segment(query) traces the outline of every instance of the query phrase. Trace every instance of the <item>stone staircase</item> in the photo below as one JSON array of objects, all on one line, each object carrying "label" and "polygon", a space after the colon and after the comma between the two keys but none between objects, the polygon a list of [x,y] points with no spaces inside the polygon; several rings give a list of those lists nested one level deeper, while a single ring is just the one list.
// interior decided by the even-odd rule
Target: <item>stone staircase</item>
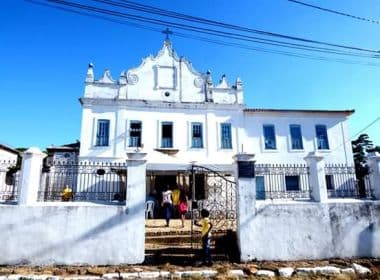
[{"label": "stone staircase", "polygon": [[[155,222],[151,222],[146,228],[145,243],[145,264],[163,264],[167,263],[185,265],[194,265],[202,260],[201,253],[201,238],[199,228],[193,228],[193,235],[192,232],[190,221],[186,221],[187,223],[184,228],[174,222],[169,228],[163,226],[165,225],[164,221],[155,221],[156,225],[151,225]],[[227,237],[225,231],[221,232],[212,232],[212,255],[213,261],[236,261],[236,242],[236,235],[232,232]]]}]

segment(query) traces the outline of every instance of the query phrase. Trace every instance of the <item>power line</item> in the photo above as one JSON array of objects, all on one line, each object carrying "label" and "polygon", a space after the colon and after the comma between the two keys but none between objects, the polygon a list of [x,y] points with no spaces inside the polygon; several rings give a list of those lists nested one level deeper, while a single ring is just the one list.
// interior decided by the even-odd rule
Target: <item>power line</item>
[{"label": "power line", "polygon": [[335,59],[323,56],[319,56],[303,54],[299,54],[285,51],[271,49],[249,46],[244,44],[227,42],[208,38],[204,37],[191,35],[177,32],[172,35],[174,36],[198,40],[225,46],[234,47],[249,50],[261,52],[268,53],[283,55],[293,57],[309,59],[323,61],[330,61],[348,64],[354,64],[370,66],[380,66],[379,64],[366,62],[357,61],[342,59]]},{"label": "power line", "polygon": [[[204,18],[191,16],[150,6],[141,4],[126,0],[120,0],[117,2],[109,0],[91,0],[96,2],[111,3],[118,6],[156,14],[178,18],[193,22],[196,22],[215,26],[253,33],[269,36],[279,37],[285,39],[295,40],[310,43],[326,45],[336,47],[352,49],[379,53],[379,50],[372,50],[356,47],[348,46],[320,41],[308,39],[287,35],[249,28],[222,22],[218,21],[209,20]],[[130,5],[122,4],[119,2],[127,3]]]},{"label": "power line", "polygon": [[374,120],[371,122],[366,126],[358,132],[351,137],[351,139],[357,136],[363,132],[365,131],[376,123],[380,120],[380,116],[378,117]]},{"label": "power line", "polygon": [[[89,12],[85,14],[111,21],[115,21],[116,19],[97,15],[99,14],[126,19],[134,21],[142,22],[144,25],[129,22],[125,24],[134,26],[138,28],[142,28],[148,24],[181,29],[190,32],[195,32],[220,37],[227,40],[220,41],[207,38],[203,38],[186,34],[179,34],[180,36],[190,38],[206,41],[213,43],[226,45],[248,49],[252,50],[279,54],[298,57],[332,61],[345,63],[378,66],[374,63],[357,61],[351,61],[340,59],[336,59],[328,57],[314,56],[277,50],[273,50],[260,48],[249,46],[234,42],[228,42],[228,40],[237,40],[245,42],[250,42],[270,45],[277,47],[286,47],[295,50],[319,52],[331,55],[334,54],[367,58],[380,58],[376,54],[375,56],[364,53],[349,52],[336,49],[306,45],[295,44],[287,42],[278,41],[262,38],[229,32],[206,28],[174,22],[164,21],[164,20],[145,17],[133,14],[129,14],[121,12],[82,4],[78,3],[60,0],[48,0],[44,2],[49,2],[56,5],[46,5],[50,7],[61,7],[57,5],[64,6],[67,12],[68,8],[69,7]],[[113,5],[115,1],[99,0],[92,0],[95,2],[109,3]],[[156,28],[150,27],[150,30],[158,32]],[[43,3],[39,2],[39,4],[47,4]],[[76,9],[75,13],[79,13]],[[70,9],[72,13],[74,11]]]},{"label": "power line", "polygon": [[[201,33],[216,36],[237,40],[246,41],[283,47],[294,48],[298,48],[302,50],[315,51],[342,55],[359,56],[367,57],[372,58],[378,58],[378,56],[369,56],[365,54],[357,53],[346,52],[339,50],[321,48],[313,46],[301,45],[295,45],[291,43],[275,41],[261,38],[228,32],[212,29],[199,27],[180,23],[172,22],[130,14],[124,13],[118,11],[114,11],[102,8],[71,2],[60,0],[48,0],[48,2],[52,2],[54,3],[77,8],[118,17],[124,17],[132,20],[158,25],[165,26],[169,26],[173,28],[177,28],[188,31]],[[378,53],[378,51],[368,50],[364,50],[370,52]],[[110,2],[108,1],[100,1],[103,2]]]},{"label": "power line", "polygon": [[149,27],[145,25],[129,22],[128,22],[124,20],[119,20],[111,18],[108,18],[105,16],[98,15],[72,9],[64,7],[53,5],[46,3],[39,2],[35,0],[23,0],[37,5],[44,6],[55,9],[60,10],[67,12],[89,17],[93,18],[97,18],[103,20],[104,20],[115,23],[121,24],[151,31],[156,32],[162,32],[162,29],[158,28]]},{"label": "power line", "polygon": [[[243,49],[260,52],[275,54],[299,58],[316,60],[323,61],[330,61],[347,64],[351,64],[371,66],[380,66],[379,64],[367,62],[356,61],[341,59],[335,59],[327,57],[321,56],[316,56],[304,54],[300,54],[272,49],[255,47],[244,44],[238,43],[229,42],[203,37],[179,32],[175,32],[172,36],[173,36],[191,39],[219,45]],[[145,24],[145,25],[129,22],[125,20],[119,20],[112,18],[95,14],[88,13],[81,11],[76,10],[69,8],[52,5],[45,3],[38,2],[34,0],[24,0],[31,3],[56,9],[61,10],[68,12],[99,19],[105,20],[111,22],[135,27],[136,28],[148,30],[160,33],[162,32],[162,29],[150,27]]]},{"label": "power line", "polygon": [[336,14],[343,16],[349,17],[354,19],[368,22],[378,24],[380,24],[380,21],[366,18],[353,15],[338,11],[325,8],[318,6],[313,5],[303,2],[295,0],[289,0],[287,1],[291,2],[305,6],[323,11]]},{"label": "power line", "polygon": [[353,135],[347,140],[341,144],[339,145],[334,149],[331,151],[333,152],[337,150],[341,147],[345,145],[349,142],[353,142],[351,141],[356,137],[361,134],[369,128],[375,124],[380,120],[380,116],[377,117],[377,118],[370,122],[370,123]]}]

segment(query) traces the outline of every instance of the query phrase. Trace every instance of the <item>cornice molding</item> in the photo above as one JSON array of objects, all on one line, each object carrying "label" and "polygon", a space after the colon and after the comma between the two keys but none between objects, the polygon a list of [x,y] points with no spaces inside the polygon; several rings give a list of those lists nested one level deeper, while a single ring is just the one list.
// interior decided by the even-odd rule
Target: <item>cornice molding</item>
[{"label": "cornice molding", "polygon": [[166,109],[193,109],[216,110],[220,110],[241,111],[245,108],[243,104],[223,104],[203,102],[181,102],[183,103],[175,102],[154,101],[142,100],[133,100],[117,99],[95,98],[79,98],[81,105],[85,107],[102,106],[109,106],[127,108],[125,107],[134,108],[138,108],[145,109],[149,108]]}]

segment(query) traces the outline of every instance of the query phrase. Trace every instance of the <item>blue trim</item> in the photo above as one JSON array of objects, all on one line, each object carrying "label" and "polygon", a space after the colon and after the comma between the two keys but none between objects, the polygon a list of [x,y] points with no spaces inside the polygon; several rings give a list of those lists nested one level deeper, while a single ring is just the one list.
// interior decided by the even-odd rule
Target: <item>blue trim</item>
[{"label": "blue trim", "polygon": [[110,121],[105,119],[99,119],[97,123],[96,145],[97,146],[108,146],[109,144],[109,127]]}]

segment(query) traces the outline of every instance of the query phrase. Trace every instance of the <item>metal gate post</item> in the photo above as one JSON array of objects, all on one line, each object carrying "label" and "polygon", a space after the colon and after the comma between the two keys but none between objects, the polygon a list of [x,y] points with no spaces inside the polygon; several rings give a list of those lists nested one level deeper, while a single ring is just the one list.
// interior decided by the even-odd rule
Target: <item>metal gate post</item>
[{"label": "metal gate post", "polygon": [[193,207],[195,200],[195,174],[194,165],[193,162],[191,166],[192,190],[192,194],[191,217],[191,234],[190,232],[191,238],[191,249],[193,249],[193,236],[194,218],[194,207]]}]

